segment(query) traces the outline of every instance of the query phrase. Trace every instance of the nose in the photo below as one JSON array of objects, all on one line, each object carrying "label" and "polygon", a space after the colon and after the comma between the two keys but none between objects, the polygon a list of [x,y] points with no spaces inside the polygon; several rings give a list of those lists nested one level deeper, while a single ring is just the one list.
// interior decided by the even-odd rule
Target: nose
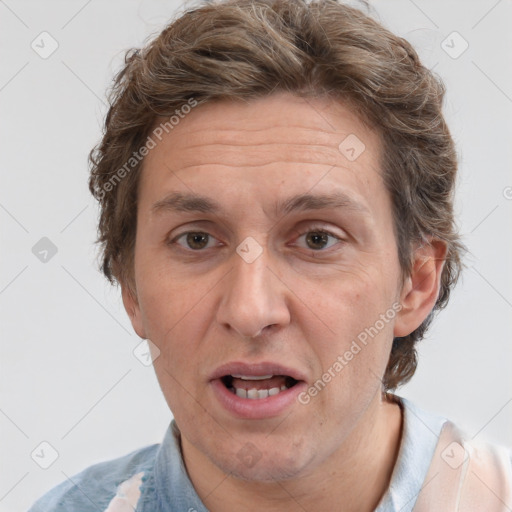
[{"label": "nose", "polygon": [[227,275],[223,290],[223,296],[217,312],[217,320],[223,327],[234,331],[245,338],[252,338],[261,334],[271,326],[282,327],[290,323],[290,314],[286,299],[288,289],[284,283],[277,275],[276,269],[272,267],[266,248],[256,260],[249,263],[235,252],[232,257],[232,270]]}]

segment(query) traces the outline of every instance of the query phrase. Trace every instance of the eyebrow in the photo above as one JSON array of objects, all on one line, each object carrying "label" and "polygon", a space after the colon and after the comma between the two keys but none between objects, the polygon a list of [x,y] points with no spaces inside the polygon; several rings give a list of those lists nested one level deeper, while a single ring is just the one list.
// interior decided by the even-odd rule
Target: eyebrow
[{"label": "eyebrow", "polygon": [[[286,215],[292,212],[337,208],[346,209],[358,213],[371,214],[367,206],[342,192],[336,192],[329,194],[312,194],[308,193],[296,195],[279,202],[275,208],[276,215],[282,214]],[[223,208],[218,202],[209,197],[192,193],[186,193],[174,192],[153,204],[151,211],[155,214],[160,214],[166,212],[182,212],[218,214],[222,212]]]}]

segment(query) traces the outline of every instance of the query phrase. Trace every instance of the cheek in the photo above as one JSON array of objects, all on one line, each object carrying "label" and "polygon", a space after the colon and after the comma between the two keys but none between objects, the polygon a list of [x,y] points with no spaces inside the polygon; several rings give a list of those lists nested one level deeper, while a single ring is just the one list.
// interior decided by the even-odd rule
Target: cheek
[{"label": "cheek", "polygon": [[376,273],[363,272],[344,273],[339,279],[333,279],[320,289],[312,287],[303,291],[312,309],[316,314],[318,319],[323,321],[329,338],[328,345],[332,347],[332,338],[348,342],[366,328],[374,324],[380,314],[385,312],[391,305],[392,293],[386,292],[386,285]]},{"label": "cheek", "polygon": [[148,338],[157,345],[161,352],[162,359],[166,358],[169,371],[174,372],[176,368],[191,367],[197,358],[191,357],[197,350],[205,333],[209,311],[205,306],[208,301],[196,293],[186,293],[182,290],[171,287],[162,286],[153,293],[144,293],[141,297],[141,313]]},{"label": "cheek", "polygon": [[199,318],[198,307],[212,285],[200,279],[195,279],[191,282],[181,276],[170,266],[168,261],[157,258],[152,260],[146,255],[138,260],[136,265],[137,289],[142,319],[149,337],[164,341],[185,325],[195,325]]},{"label": "cheek", "polygon": [[[320,336],[311,329],[308,335],[320,364],[316,371],[316,377],[327,384],[331,392],[318,394],[318,398],[324,402],[344,403],[343,409],[347,410],[346,403],[354,400],[356,396],[364,403],[373,395],[380,385],[380,379],[386,367],[393,337],[393,319],[394,313],[392,309],[393,295],[392,287],[386,287],[381,274],[358,273],[325,287],[321,293],[309,294],[311,304],[315,304],[315,311],[329,329],[322,329],[326,336]],[[385,315],[390,310],[393,314],[388,319]]]},{"label": "cheek", "polygon": [[173,282],[159,280],[159,283],[146,282],[141,294],[141,313],[148,337],[159,349],[159,356],[154,362],[154,369],[165,399],[176,418],[191,417],[190,422],[197,413],[197,397],[201,396],[201,389],[196,379],[201,372],[200,343],[205,337],[208,311],[204,310],[207,301],[201,301],[201,295],[191,287],[188,294]]},{"label": "cheek", "polygon": [[218,295],[219,277],[215,275],[187,276],[182,275],[170,266],[167,261],[145,260],[141,258],[138,263],[137,286],[141,316],[147,336],[160,350],[160,355],[154,366],[160,379],[176,378],[185,385],[191,382],[198,373],[201,361],[202,349],[201,345],[207,343],[207,335],[215,313],[214,298]]}]

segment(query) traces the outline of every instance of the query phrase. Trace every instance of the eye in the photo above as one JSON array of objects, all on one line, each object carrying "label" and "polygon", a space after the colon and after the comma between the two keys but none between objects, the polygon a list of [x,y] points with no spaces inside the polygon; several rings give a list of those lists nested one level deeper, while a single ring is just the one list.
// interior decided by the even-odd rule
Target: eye
[{"label": "eye", "polygon": [[[215,245],[210,243],[216,239],[209,234],[205,232],[186,232],[179,235],[170,241],[170,244],[176,243],[182,247],[186,249],[190,249],[194,251],[198,251],[209,248]],[[185,241],[182,243],[178,242],[183,239]]]},{"label": "eye", "polygon": [[339,237],[330,232],[323,229],[318,229],[312,228],[307,231],[303,232],[298,236],[297,241],[303,238],[307,245],[306,249],[310,249],[316,251],[320,251],[328,249],[339,242],[344,241]]}]

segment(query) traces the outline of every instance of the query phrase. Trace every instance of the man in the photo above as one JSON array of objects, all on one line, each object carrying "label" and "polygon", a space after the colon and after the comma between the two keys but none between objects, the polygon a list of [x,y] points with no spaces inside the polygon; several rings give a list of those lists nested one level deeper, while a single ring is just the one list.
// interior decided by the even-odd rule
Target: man
[{"label": "man", "polygon": [[227,0],[186,12],[141,51],[130,52],[115,82],[103,140],[91,154],[91,191],[102,206],[99,227],[105,276],[121,285],[123,301],[137,335],[150,341],[157,377],[174,419],[162,443],[90,468],[42,498],[31,510],[182,511],[281,511],[508,510],[512,506],[510,453],[498,447],[470,444],[452,423],[424,412],[390,392],[413,376],[416,365],[415,343],[424,335],[434,312],[445,306],[459,274],[463,248],[454,227],[452,198],[457,165],[453,142],[442,115],[443,86],[420,62],[412,47],[357,10],[329,0],[312,3],[294,0]]}]

